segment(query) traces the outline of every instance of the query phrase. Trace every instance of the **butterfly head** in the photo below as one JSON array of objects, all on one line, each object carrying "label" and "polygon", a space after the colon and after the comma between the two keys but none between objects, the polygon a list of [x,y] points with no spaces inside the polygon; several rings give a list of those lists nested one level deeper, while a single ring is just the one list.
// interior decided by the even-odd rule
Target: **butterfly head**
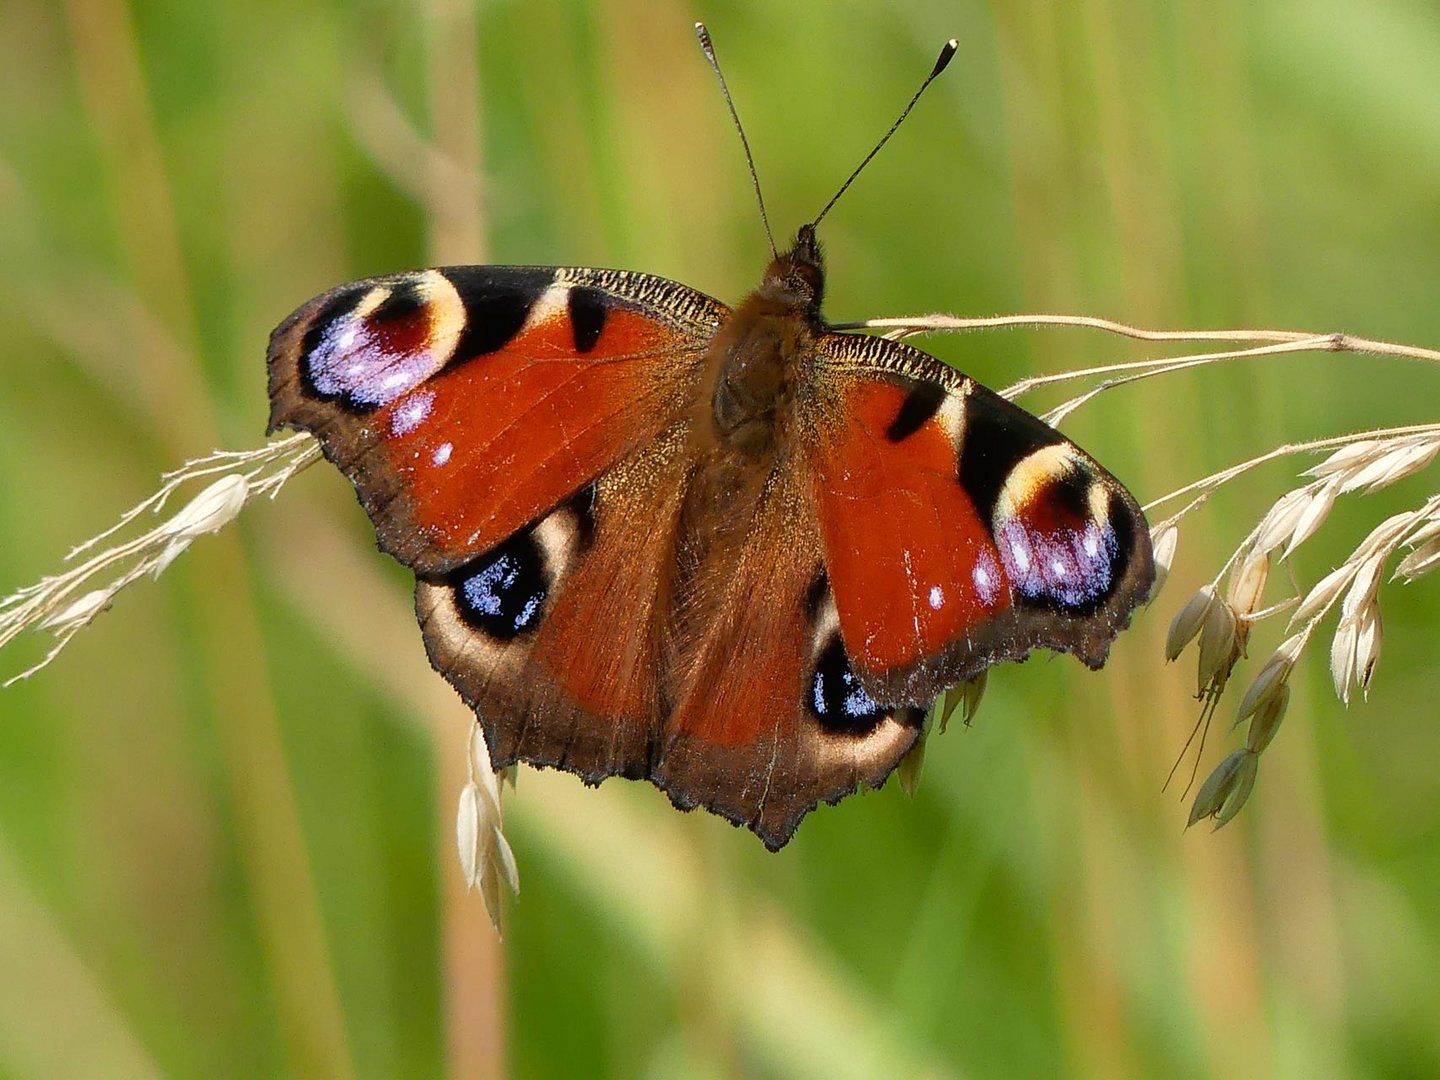
[{"label": "butterfly head", "polygon": [[778,254],[766,270],[759,289],[759,294],[766,299],[817,316],[823,297],[825,278],[822,253],[812,223],[801,227],[791,248]]}]

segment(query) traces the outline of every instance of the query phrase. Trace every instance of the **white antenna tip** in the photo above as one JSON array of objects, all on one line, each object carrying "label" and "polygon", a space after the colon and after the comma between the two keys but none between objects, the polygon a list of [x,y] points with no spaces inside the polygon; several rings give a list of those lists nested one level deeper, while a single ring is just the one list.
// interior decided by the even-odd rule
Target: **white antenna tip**
[{"label": "white antenna tip", "polygon": [[958,50],[958,39],[952,37],[944,44],[934,67],[931,72],[930,79],[937,77],[947,66]]}]

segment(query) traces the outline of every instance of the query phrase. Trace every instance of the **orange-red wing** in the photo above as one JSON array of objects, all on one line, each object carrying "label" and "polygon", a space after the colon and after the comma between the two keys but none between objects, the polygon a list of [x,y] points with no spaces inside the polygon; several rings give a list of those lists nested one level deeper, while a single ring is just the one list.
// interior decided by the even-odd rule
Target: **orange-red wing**
[{"label": "orange-red wing", "polygon": [[828,575],[845,644],[864,686],[881,701],[918,704],[1000,660],[1022,658],[1036,646],[1071,652],[1093,667],[1103,662],[1110,643],[1148,592],[1153,576],[1148,530],[1135,499],[1097,463],[1053,428],[918,350],[884,339],[832,334],[825,336],[802,407],[813,494]]},{"label": "orange-red wing", "polygon": [[727,310],[721,304],[680,285],[645,275],[596,270],[511,267],[456,267],[390,276],[346,285],[301,307],[272,336],[270,355],[271,426],[310,430],[355,485],[385,550],[421,573],[445,572],[496,546],[661,433],[683,413],[693,395],[705,346]]},{"label": "orange-red wing", "polygon": [[870,672],[885,672],[912,664],[917,658],[939,651],[969,628],[1009,607],[1011,598],[989,526],[959,483],[954,440],[939,420],[928,421],[903,440],[892,440],[887,433],[906,404],[907,388],[893,381],[856,379],[845,389],[846,417],[828,426],[816,460],[818,510],[825,541],[826,563],[849,648],[856,662]]}]

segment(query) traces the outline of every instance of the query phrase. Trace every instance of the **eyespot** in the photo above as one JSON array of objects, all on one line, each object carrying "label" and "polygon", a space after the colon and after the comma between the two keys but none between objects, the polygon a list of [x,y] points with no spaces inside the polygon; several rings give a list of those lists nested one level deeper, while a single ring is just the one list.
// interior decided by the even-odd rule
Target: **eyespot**
[{"label": "eyespot", "polygon": [[882,722],[890,710],[876,703],[861,685],[850,664],[839,635],[835,635],[821,653],[815,665],[808,697],[808,704],[812,713],[826,730],[841,734],[866,735]]},{"label": "eyespot", "polygon": [[497,639],[510,640],[538,627],[549,586],[545,555],[531,530],[524,530],[450,575],[457,610],[466,623]]}]

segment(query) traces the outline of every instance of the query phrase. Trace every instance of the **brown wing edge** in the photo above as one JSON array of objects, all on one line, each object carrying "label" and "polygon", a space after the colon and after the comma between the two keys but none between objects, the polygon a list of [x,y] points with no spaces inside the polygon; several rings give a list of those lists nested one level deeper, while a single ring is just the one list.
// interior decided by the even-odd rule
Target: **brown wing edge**
[{"label": "brown wing edge", "polygon": [[[651,781],[663,790],[677,809],[687,812],[700,807],[756,834],[770,851],[777,852],[791,840],[803,819],[821,804],[832,805],[864,789],[880,789],[919,737],[926,709],[902,706],[888,709],[875,735],[887,744],[884,752],[867,763],[856,763],[844,778],[812,771],[807,778],[800,773],[801,755],[797,753],[775,758],[763,784],[763,795],[754,805],[733,797],[729,792],[744,789],[706,763],[709,755],[686,739],[669,743]],[[819,732],[819,739],[841,739],[845,737]]]}]

